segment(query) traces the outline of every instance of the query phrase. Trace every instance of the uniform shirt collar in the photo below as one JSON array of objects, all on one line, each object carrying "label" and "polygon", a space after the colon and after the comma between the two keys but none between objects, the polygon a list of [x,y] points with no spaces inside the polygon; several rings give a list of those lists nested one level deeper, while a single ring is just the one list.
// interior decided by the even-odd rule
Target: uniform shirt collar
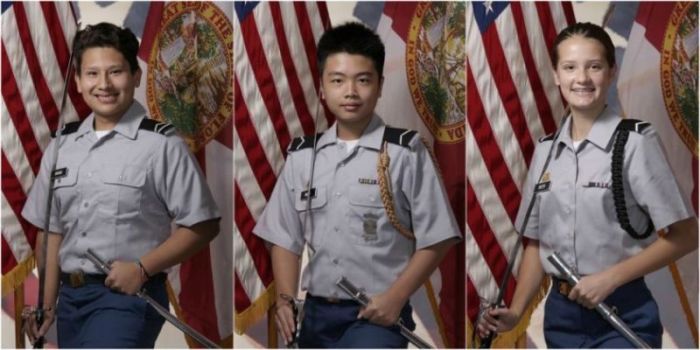
[{"label": "uniform shirt collar", "polygon": [[140,125],[141,121],[146,114],[146,112],[144,108],[141,104],[134,100],[134,101],[130,107],[120,119],[113,130],[121,134],[130,139],[135,139]]},{"label": "uniform shirt collar", "polygon": [[595,121],[586,139],[600,148],[605,149],[611,144],[611,140],[618,124],[621,118],[618,115],[612,108],[606,107],[601,114]]},{"label": "uniform shirt collar", "polygon": [[[619,122],[620,118],[612,108],[606,107],[596,119],[593,124],[585,140],[593,144],[602,149],[606,149],[610,144],[611,139]],[[562,131],[559,136],[558,143],[573,147],[573,141],[571,138],[571,131],[570,131],[572,119],[570,114],[565,123],[562,127]]]},{"label": "uniform shirt collar", "polygon": [[[368,148],[372,148],[377,150],[381,149],[381,146],[383,138],[383,130],[384,123],[378,115],[374,114],[372,118],[359,139],[358,146]],[[321,135],[317,145],[317,149],[320,149],[328,145],[334,144],[338,142],[337,135],[337,120],[332,126]]]},{"label": "uniform shirt collar", "polygon": [[[146,114],[144,107],[139,102],[134,101],[115,126],[113,130],[131,139],[135,139],[142,119]],[[76,139],[90,132],[94,132],[94,113],[91,113],[81,124],[75,134],[75,139]]]}]

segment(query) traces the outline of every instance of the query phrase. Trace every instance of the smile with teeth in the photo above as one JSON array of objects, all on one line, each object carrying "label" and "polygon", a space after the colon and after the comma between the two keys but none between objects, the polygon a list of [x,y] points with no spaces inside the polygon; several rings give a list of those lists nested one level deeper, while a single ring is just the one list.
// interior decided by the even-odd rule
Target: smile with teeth
[{"label": "smile with teeth", "polygon": [[103,103],[112,103],[116,102],[118,94],[98,94],[96,95],[94,95],[98,100],[99,101]]},{"label": "smile with teeth", "polygon": [[574,88],[573,87],[572,92],[580,94],[586,94],[593,93],[595,90],[595,88],[591,87],[582,87],[578,88]]}]

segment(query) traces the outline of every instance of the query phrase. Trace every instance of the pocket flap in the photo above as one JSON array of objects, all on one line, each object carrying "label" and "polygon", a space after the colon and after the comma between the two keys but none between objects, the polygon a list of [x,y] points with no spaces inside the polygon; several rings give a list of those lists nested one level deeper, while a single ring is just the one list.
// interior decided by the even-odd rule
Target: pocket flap
[{"label": "pocket flap", "polygon": [[102,178],[104,183],[111,184],[133,187],[140,187],[144,185],[146,180],[146,171],[142,168],[131,165],[121,166],[105,165]]}]

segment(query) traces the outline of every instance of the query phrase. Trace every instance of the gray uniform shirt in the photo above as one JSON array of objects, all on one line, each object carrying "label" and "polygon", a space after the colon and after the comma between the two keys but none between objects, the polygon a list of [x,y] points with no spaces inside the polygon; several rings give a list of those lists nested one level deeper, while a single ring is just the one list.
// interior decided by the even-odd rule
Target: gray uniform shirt
[{"label": "gray uniform shirt", "polygon": [[[375,115],[352,151],[348,153],[336,137],[336,123],[318,138],[313,185],[315,192],[311,204],[311,214],[306,214],[306,188],[309,177],[313,147],[289,152],[285,165],[269,201],[254,230],[255,234],[267,241],[300,255],[305,243],[309,241],[316,252],[310,259],[302,276],[302,288],[317,296],[348,299],[334,283],[343,275],[372,295],[386,291],[404,269],[415,251],[454,237],[461,237],[446,195],[428,151],[416,135],[406,147],[389,143],[391,188],[397,215],[401,223],[415,234],[415,241],[407,238],[398,232],[387,218],[380,196],[377,174],[377,162],[381,147],[385,128],[381,119]],[[306,216],[310,215],[305,228],[303,223]]]},{"label": "gray uniform shirt", "polygon": [[[171,233],[171,223],[185,226],[220,217],[219,212],[199,167],[182,139],[173,134],[166,135],[153,131],[138,128],[147,112],[135,101],[111,132],[98,140],[93,129],[94,115],[87,117],[75,132],[62,136],[56,168],[55,190],[50,222],[50,231],[64,235],[59,254],[61,271],[81,270],[90,273],[98,273],[97,267],[82,256],[90,247],[105,260],[136,260],[165,241]],[[54,138],[45,151],[40,170],[22,212],[23,218],[43,230],[51,159],[56,142]]]},{"label": "gray uniform shirt", "polygon": [[[571,117],[566,121],[558,139],[545,138],[537,145],[524,188],[524,193],[516,221],[516,228],[520,230],[533,190],[537,192],[536,202],[524,235],[540,241],[540,256],[545,272],[558,276],[557,270],[545,259],[554,252],[558,252],[566,262],[582,275],[594,274],[636,254],[654,241],[657,235],[653,233],[649,238],[642,240],[634,239],[621,228],[615,211],[612,190],[611,160],[615,130],[622,118],[613,110],[607,107],[594,123],[586,139],[574,150],[570,135]],[[624,155],[623,180],[627,211],[630,222],[637,232],[645,232],[649,216],[652,220],[656,230],[661,230],[678,221],[694,216],[694,212],[681,191],[666,159],[656,132],[650,125],[642,133],[630,132]],[[551,146],[555,142],[552,158],[542,179],[538,179]]]}]

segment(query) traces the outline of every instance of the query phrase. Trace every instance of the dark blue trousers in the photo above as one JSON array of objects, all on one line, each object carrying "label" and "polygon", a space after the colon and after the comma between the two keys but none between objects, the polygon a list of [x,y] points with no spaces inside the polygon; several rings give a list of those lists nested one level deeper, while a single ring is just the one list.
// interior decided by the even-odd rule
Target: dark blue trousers
[{"label": "dark blue trousers", "polygon": [[[385,327],[374,324],[366,320],[358,320],[357,318],[360,308],[359,304],[351,300],[331,303],[324,299],[307,295],[304,305],[304,317],[298,343],[301,348],[404,348],[408,347],[408,341],[401,335],[398,326]],[[414,330],[416,326],[412,318],[412,307],[407,303],[403,308],[400,316],[405,324],[409,329]]]},{"label": "dark blue trousers", "polygon": [[[159,333],[165,320],[150,306],[144,301],[136,296],[130,296],[113,291],[101,284],[94,283],[75,288],[65,284],[60,286],[57,308],[57,324],[58,344],[60,348],[153,348]],[[151,297],[167,308],[168,301],[164,278],[146,282],[145,287]]]},{"label": "dark blue trousers", "polygon": [[[556,288],[552,288],[545,303],[544,332],[545,339],[548,348],[634,348],[634,346],[607,322],[600,315],[595,309],[588,309],[562,295]],[[605,301],[607,305],[616,309],[618,315],[633,331],[653,348],[660,348],[663,329],[660,321],[658,307],[643,279],[640,278],[624,285],[615,290]]]}]

